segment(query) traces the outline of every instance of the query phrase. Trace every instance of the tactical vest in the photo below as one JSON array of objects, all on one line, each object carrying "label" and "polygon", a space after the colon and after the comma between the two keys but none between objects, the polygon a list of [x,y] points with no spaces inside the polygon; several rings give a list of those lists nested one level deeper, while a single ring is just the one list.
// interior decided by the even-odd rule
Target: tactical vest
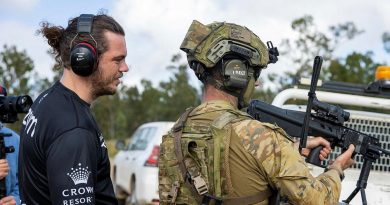
[{"label": "tactical vest", "polygon": [[230,139],[232,130],[231,126],[233,123],[252,118],[244,112],[228,110],[216,118],[203,114],[202,117],[210,119],[204,119],[205,123],[198,122],[187,119],[189,114],[193,109],[187,109],[168,134],[163,136],[162,142],[160,147],[159,166],[159,188],[160,204],[221,204],[225,205],[240,204],[251,204],[258,203],[268,198],[272,193],[268,191],[259,193],[248,197],[228,198],[228,184],[231,184],[229,174],[229,151]]}]

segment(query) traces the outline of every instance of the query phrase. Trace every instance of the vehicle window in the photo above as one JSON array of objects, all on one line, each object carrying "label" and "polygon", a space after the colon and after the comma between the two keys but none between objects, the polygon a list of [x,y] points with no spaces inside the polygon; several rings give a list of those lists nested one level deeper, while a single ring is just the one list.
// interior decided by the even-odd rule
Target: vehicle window
[{"label": "vehicle window", "polygon": [[157,128],[155,127],[146,127],[148,128],[143,128],[137,131],[133,136],[131,142],[129,146],[129,150],[145,150],[147,146],[147,145],[152,139],[156,132]]}]

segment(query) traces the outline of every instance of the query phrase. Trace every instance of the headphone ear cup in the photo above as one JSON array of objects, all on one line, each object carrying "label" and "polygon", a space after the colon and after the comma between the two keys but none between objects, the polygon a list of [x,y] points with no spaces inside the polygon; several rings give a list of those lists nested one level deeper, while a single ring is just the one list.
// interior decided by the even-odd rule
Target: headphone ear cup
[{"label": "headphone ear cup", "polygon": [[248,69],[246,64],[242,61],[237,59],[232,59],[234,60],[228,60],[224,62],[222,66],[224,78],[224,86],[231,89],[242,89],[246,87],[248,83]]},{"label": "headphone ear cup", "polygon": [[87,43],[80,43],[76,45],[75,45],[71,51],[70,55],[70,59],[71,67],[74,73],[81,76],[85,77],[91,75],[95,70],[97,66],[97,60],[96,49],[91,45]]}]

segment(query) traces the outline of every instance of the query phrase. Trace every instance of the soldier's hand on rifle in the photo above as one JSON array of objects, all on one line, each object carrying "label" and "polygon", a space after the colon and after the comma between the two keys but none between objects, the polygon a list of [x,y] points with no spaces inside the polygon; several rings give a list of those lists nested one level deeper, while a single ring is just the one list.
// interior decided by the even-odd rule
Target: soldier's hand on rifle
[{"label": "soldier's hand on rifle", "polygon": [[0,201],[0,205],[16,205],[16,202],[13,196],[9,196],[2,198]]},{"label": "soldier's hand on rifle", "polygon": [[307,141],[306,148],[303,148],[300,154],[306,157],[309,156],[311,149],[313,149],[321,145],[323,148],[320,152],[319,158],[321,159],[319,160],[325,160],[331,152],[331,149],[330,144],[328,141],[321,137],[311,137],[307,139]]},{"label": "soldier's hand on rifle", "polygon": [[353,153],[355,149],[355,146],[351,144],[347,150],[336,158],[333,162],[330,162],[331,166],[336,167],[338,167],[344,170],[352,166],[355,162],[353,159],[351,159]]},{"label": "soldier's hand on rifle", "polygon": [[9,171],[9,167],[8,163],[6,159],[0,159],[0,179],[2,179],[7,176]]}]

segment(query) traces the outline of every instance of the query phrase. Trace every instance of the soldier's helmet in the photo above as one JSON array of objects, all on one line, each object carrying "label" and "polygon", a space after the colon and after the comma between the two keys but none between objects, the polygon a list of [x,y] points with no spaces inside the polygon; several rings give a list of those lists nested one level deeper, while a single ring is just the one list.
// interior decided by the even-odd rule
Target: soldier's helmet
[{"label": "soldier's helmet", "polygon": [[206,25],[194,20],[191,25],[180,47],[180,49],[187,53],[187,57],[190,67],[194,61],[202,63],[205,67],[210,68],[215,66],[225,55],[230,54],[237,55],[247,60],[250,66],[257,68],[265,68],[269,62],[269,55],[267,46],[261,41],[259,37],[246,27],[230,23],[221,22],[217,22]]}]

